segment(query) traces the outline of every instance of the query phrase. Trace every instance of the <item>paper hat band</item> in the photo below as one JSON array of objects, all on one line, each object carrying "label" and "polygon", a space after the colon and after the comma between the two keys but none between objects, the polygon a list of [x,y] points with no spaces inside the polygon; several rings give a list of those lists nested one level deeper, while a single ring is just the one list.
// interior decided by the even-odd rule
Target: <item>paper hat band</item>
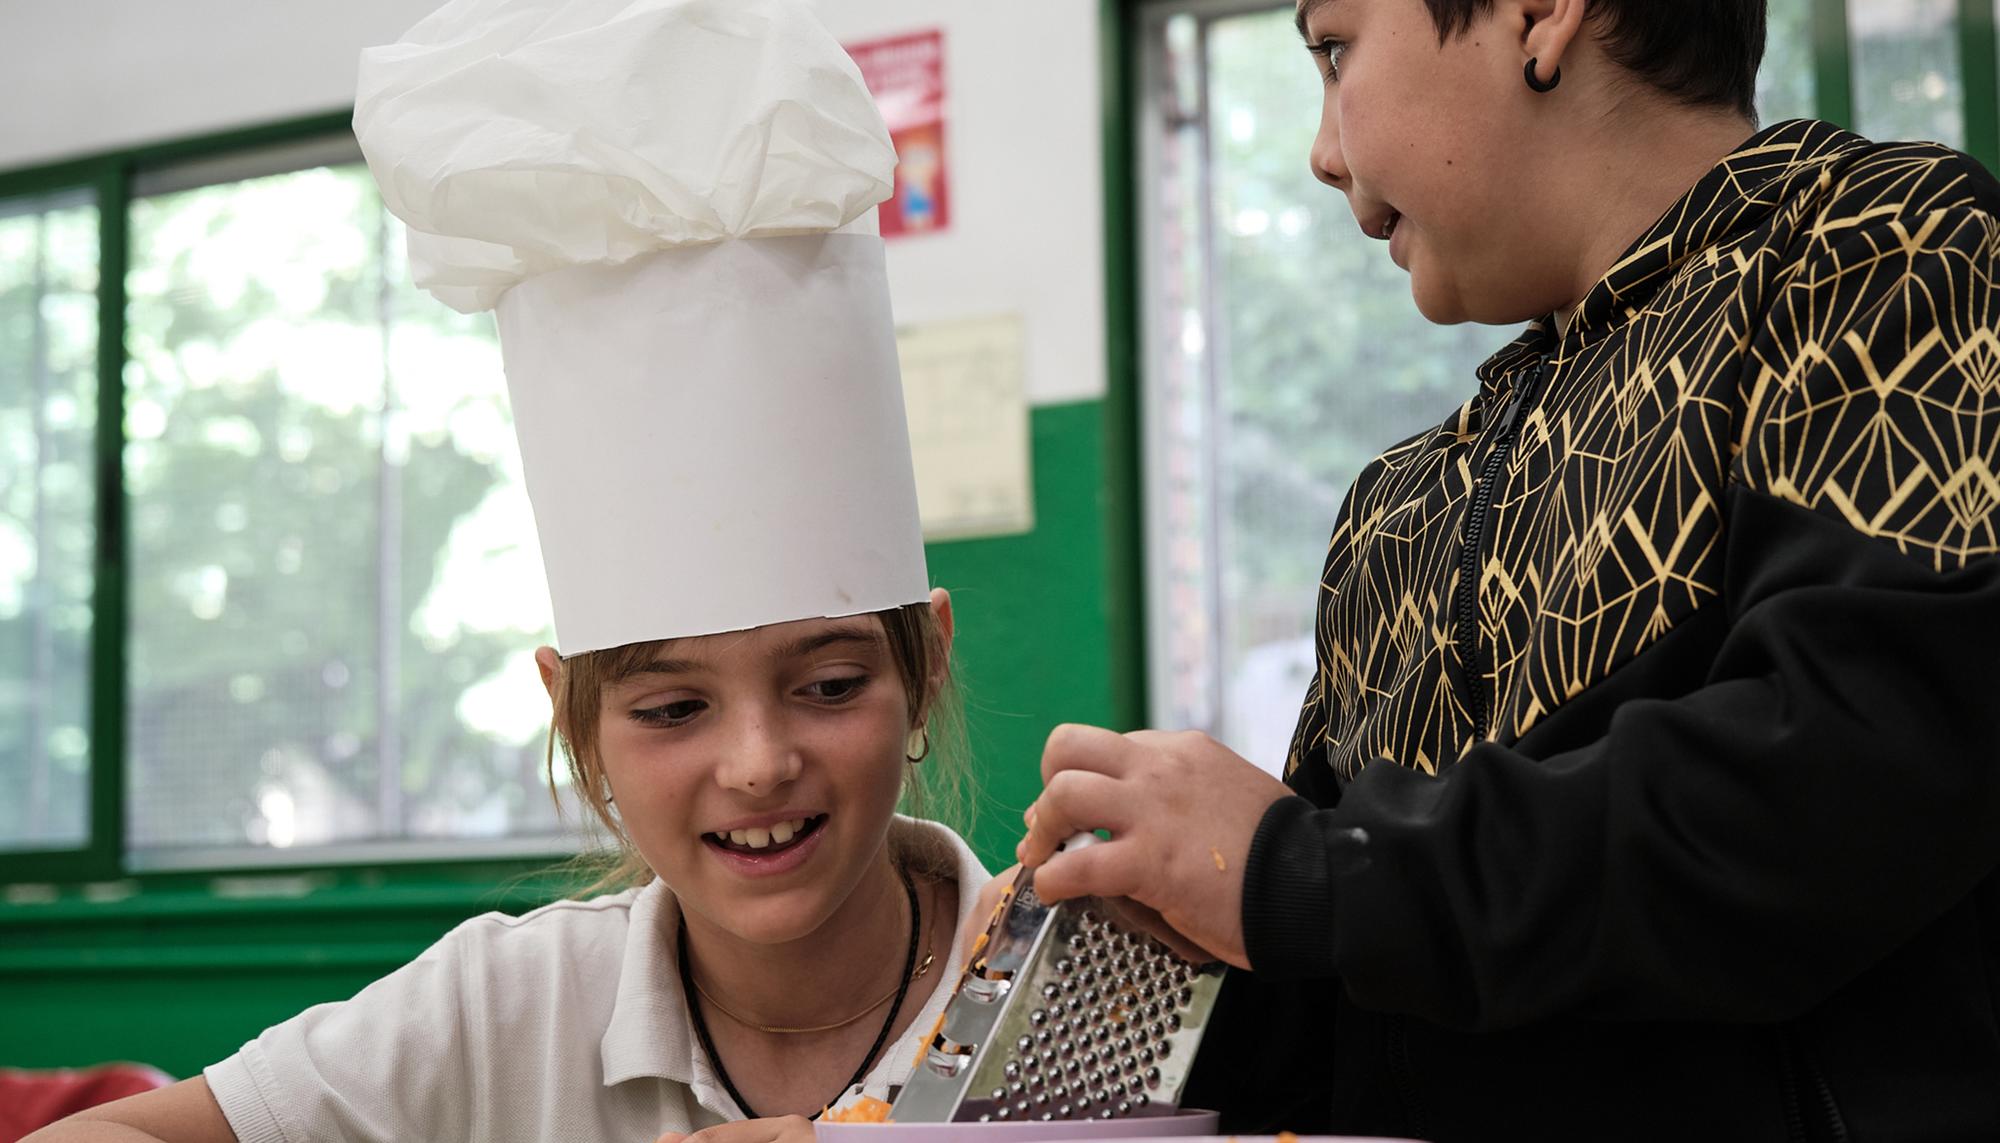
[{"label": "paper hat band", "polygon": [[857,614],[925,601],[928,585],[881,240],[866,234],[834,233],[736,240],[664,250],[619,266],[576,266],[533,276],[506,292],[496,309],[511,400],[552,599],[559,648],[565,656],[648,640],[725,632],[798,619]]}]

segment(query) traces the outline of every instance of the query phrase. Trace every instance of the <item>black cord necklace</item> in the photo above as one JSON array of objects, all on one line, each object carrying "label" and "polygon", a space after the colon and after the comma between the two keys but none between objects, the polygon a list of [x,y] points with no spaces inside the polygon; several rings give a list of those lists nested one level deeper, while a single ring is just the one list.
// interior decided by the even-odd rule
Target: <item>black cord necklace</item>
[{"label": "black cord necklace", "polygon": [[[884,1045],[906,998],[914,968],[921,929],[921,913],[917,893],[907,872],[899,867],[898,873],[906,893],[912,916],[910,936],[901,982],[887,1016],[871,1047],[851,1079],[841,1089],[842,1093],[863,1080],[869,1068]],[[687,948],[686,926],[683,921],[678,930],[678,967],[687,1004],[698,1039],[712,1064],[723,1087],[748,1119],[761,1118],[735,1087],[712,1040],[702,1012],[698,992],[694,985]],[[811,1118],[816,1120],[819,1116],[816,1112]]]}]

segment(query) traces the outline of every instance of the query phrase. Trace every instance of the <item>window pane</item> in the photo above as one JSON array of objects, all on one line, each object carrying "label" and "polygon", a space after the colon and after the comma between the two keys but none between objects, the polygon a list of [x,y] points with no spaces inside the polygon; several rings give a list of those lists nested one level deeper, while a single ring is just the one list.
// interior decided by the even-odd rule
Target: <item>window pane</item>
[{"label": "window pane", "polygon": [[1812,0],[1768,0],[1766,50],[1758,76],[1756,103],[1761,124],[1768,125],[1790,119],[1813,117],[1816,113],[1812,45]]},{"label": "window pane", "polygon": [[1154,561],[1155,594],[1168,597],[1156,629],[1182,636],[1161,640],[1181,680],[1154,716],[1173,725],[1205,728],[1254,761],[1275,769],[1281,763],[1313,665],[1312,618],[1325,546],[1347,487],[1367,461],[1388,445],[1443,418],[1477,390],[1474,367],[1513,335],[1490,327],[1433,327],[1414,308],[1407,276],[1390,262],[1384,244],[1362,236],[1342,195],[1312,178],[1307,161],[1323,90],[1286,7],[1208,22],[1179,16],[1164,38],[1165,67],[1194,90],[1176,95],[1174,83],[1151,85],[1164,101],[1160,168],[1145,172],[1157,200],[1149,303],[1154,341],[1148,397],[1173,409],[1150,443],[1175,478],[1163,480],[1156,464],[1153,495],[1173,498],[1169,511],[1155,513]]},{"label": "window pane", "polygon": [[98,210],[86,194],[0,202],[0,789],[0,850],[75,848],[88,841],[89,694],[92,590],[94,586]]},{"label": "window pane", "polygon": [[382,209],[365,168],[350,163],[143,197],[133,204],[126,461],[133,537],[131,676],[128,689],[129,841],[141,863],[187,861],[190,851],[240,861],[251,850],[418,839],[552,835],[558,828],[541,776],[548,710],[530,655],[549,635],[547,604],[489,319],[458,316],[408,286],[399,228]]},{"label": "window pane", "polygon": [[1858,132],[1876,140],[1927,139],[1963,148],[1962,82],[1956,35],[1955,0],[1848,0],[1853,57],[1853,91]]}]

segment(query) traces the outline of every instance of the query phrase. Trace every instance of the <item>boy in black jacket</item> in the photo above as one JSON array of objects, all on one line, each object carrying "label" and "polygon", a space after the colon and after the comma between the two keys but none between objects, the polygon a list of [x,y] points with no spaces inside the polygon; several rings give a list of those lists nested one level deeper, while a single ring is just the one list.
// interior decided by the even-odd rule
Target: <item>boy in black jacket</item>
[{"label": "boy in black jacket", "polygon": [[[1970,159],[1933,144],[1878,144],[1805,120],[1755,130],[1751,101],[1765,25],[1759,0],[1300,0],[1297,23],[1328,84],[1312,165],[1410,273],[1416,302],[1431,320],[1532,324],[1479,370],[1479,392],[1444,423],[1388,450],[1362,473],[1335,526],[1317,606],[1318,663],[1281,787],[1204,736],[1058,729],[1022,851],[1044,896],[1124,895],[1152,907],[1187,941],[1248,969],[1207,1046],[1195,1096],[1222,1100],[1238,1125],[1466,1139],[1937,1139],[2000,1138],[2000,716],[1990,665],[2000,641],[2000,186]],[[1110,829],[1111,843],[1050,859],[1055,842],[1081,826]]]}]

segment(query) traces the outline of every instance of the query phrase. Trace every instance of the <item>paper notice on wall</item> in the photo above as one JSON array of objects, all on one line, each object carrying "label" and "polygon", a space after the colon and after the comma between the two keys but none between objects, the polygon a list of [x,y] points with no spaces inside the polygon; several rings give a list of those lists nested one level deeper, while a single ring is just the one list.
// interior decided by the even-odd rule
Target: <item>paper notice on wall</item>
[{"label": "paper notice on wall", "polygon": [[944,96],[942,31],[932,30],[846,46],[883,114],[898,157],[893,196],[879,207],[880,231],[885,238],[944,230],[949,217],[949,185],[944,136]]},{"label": "paper notice on wall", "polygon": [[1033,528],[1032,475],[1028,409],[1023,384],[1024,328],[1018,315],[922,324],[899,329],[897,339],[923,531],[927,541],[1024,532]]}]

